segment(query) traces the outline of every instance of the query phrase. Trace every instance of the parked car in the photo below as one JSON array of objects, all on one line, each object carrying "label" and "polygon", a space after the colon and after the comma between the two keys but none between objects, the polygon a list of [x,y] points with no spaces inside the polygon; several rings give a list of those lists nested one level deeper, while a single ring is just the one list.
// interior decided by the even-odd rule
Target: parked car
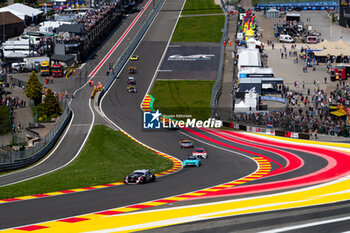
[{"label": "parked car", "polygon": [[279,40],[280,42],[293,43],[294,41],[294,39],[289,35],[280,35]]}]

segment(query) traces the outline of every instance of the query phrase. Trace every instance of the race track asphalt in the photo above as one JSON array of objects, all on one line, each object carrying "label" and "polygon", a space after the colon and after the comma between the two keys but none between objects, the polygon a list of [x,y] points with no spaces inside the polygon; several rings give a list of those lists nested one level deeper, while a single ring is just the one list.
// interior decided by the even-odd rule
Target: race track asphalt
[{"label": "race track asphalt", "polygon": [[[74,99],[72,101],[71,106],[74,116],[71,127],[66,129],[67,132],[60,145],[51,156],[38,166],[28,169],[6,175],[0,176],[0,186],[16,182],[36,176],[60,167],[70,161],[77,153],[86,137],[92,122],[92,113],[89,107],[89,98],[93,89],[86,84],[82,89],[82,83],[86,83],[88,79],[84,76],[89,73],[94,69],[122,35],[137,15],[139,12],[135,12],[124,19],[125,20],[114,33],[91,58],[84,66],[81,70],[78,70],[77,78],[70,78],[63,88],[62,84],[58,84],[60,89],[64,90],[68,90],[69,96],[75,91],[78,90],[75,95]],[[122,53],[130,43],[131,40],[142,26],[144,21],[151,10],[149,7],[144,13],[139,20],[110,58],[100,69],[94,77],[95,81],[101,81],[105,79],[106,72],[108,71],[109,62],[114,64]],[[139,10],[145,5],[146,1],[143,1],[138,7]]]},{"label": "race track asphalt", "polygon": [[[237,179],[254,171],[257,167],[254,161],[236,154],[229,150],[222,151],[207,146],[207,150],[216,158],[204,163],[199,169],[185,169],[177,174],[161,178],[157,182],[144,186],[122,186],[59,196],[9,203],[0,205],[0,211],[8,213],[0,219],[0,227],[5,228],[39,222],[117,207],[160,198],[195,190]],[[176,131],[162,132],[143,132],[141,128],[142,120],[142,114],[139,106],[146,92],[163,53],[179,13],[176,9],[180,10],[184,0],[167,1],[143,41],[135,52],[140,55],[140,60],[132,63],[137,65],[138,74],[136,75],[138,94],[129,94],[126,90],[126,79],[127,75],[125,69],[106,96],[102,103],[102,108],[106,115],[128,132],[145,143],[162,151],[183,159],[190,151],[179,148],[178,141],[185,136]],[[79,105],[74,114],[86,117],[80,118],[75,116],[70,131],[70,139],[67,135],[62,143],[63,147],[57,149],[58,156],[64,156],[61,150],[71,151],[73,146],[77,141],[77,133],[86,132],[87,126],[91,120],[88,107],[84,98],[90,93],[84,88],[73,101],[73,108],[75,103]],[[59,163],[62,159],[56,159],[53,163]],[[79,134],[80,140],[84,137]],[[106,69],[101,68],[101,72]]]},{"label": "race track asphalt", "polygon": [[[235,180],[250,174],[257,169],[257,165],[250,157],[256,156],[252,153],[258,153],[274,156],[266,150],[262,150],[257,148],[245,147],[253,152],[239,152],[235,150],[196,140],[197,137],[192,135],[197,146],[205,146],[210,157],[198,168],[186,168],[175,174],[159,178],[157,182],[144,185],[126,185],[37,199],[0,204],[0,212],[7,213],[0,218],[0,229],[30,224],[57,219],[124,206],[171,196],[193,191]],[[190,153],[190,149],[181,149],[178,144],[179,140],[186,138],[182,130],[154,132],[142,130],[142,112],[140,105],[151,82],[176,22],[180,10],[183,4],[183,0],[167,0],[148,32],[134,53],[140,56],[140,61],[130,61],[105,96],[101,103],[101,109],[109,119],[132,136],[146,144],[163,152],[176,157],[182,160]],[[92,118],[88,105],[88,101],[91,89],[86,87],[78,92],[72,103],[75,116],[70,129],[53,156],[41,165],[29,170],[0,178],[0,184],[4,184],[42,173],[60,165],[71,159],[77,152],[88,131]],[[128,66],[136,66],[138,73],[134,75],[138,92],[134,94],[128,93],[126,89],[127,70]],[[97,54],[93,60],[85,65],[89,72],[104,55],[111,45],[108,41]],[[127,45],[128,40],[110,57],[110,62],[114,62]],[[108,66],[108,61],[96,75],[103,78]],[[230,144],[237,147],[243,147],[239,143],[231,142]],[[129,24],[133,17],[128,17],[125,24]],[[310,172],[311,165],[303,172]],[[118,29],[116,39],[120,33]],[[301,174],[293,174],[297,176]]]}]

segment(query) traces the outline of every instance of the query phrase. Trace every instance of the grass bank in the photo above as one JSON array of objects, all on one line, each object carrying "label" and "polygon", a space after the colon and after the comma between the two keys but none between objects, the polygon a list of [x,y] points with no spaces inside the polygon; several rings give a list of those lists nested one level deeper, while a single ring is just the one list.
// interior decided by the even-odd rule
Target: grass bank
[{"label": "grass bank", "polygon": [[111,129],[105,126],[95,126],[92,131],[84,148],[79,156],[73,163],[66,167],[57,171],[35,179],[4,187],[0,187],[0,199],[23,196],[34,194],[39,194],[76,188],[87,187],[97,185],[106,184],[123,180],[124,176],[132,172],[133,170],[145,168],[154,169],[156,173],[170,169],[174,165],[171,161],[160,156],[136,143],[120,132]]},{"label": "grass bank", "polygon": [[208,14],[223,13],[222,9],[221,9],[220,5],[216,5],[214,2],[214,0],[186,0],[186,2],[182,12],[182,15],[191,15],[204,14]]},{"label": "grass bank", "polygon": [[154,109],[159,109],[162,114],[169,115],[174,115],[178,114],[185,115],[190,115],[194,118],[203,120],[207,120],[210,116],[211,113],[210,104],[212,89],[215,81],[199,80],[164,80],[157,80],[151,94],[155,98],[154,105]]},{"label": "grass bank", "polygon": [[172,38],[172,42],[220,42],[222,37],[221,29],[224,28],[225,17],[223,14],[218,16],[208,16],[188,17],[184,17],[179,19],[179,20]]}]

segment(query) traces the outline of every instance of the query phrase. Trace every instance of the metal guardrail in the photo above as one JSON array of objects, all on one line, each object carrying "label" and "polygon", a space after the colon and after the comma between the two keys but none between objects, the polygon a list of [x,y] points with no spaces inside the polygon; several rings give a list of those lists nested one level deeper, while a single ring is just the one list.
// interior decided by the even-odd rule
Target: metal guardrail
[{"label": "metal guardrail", "polygon": [[72,116],[72,112],[68,104],[64,110],[56,125],[52,128],[48,134],[33,146],[33,147],[18,151],[0,151],[0,171],[12,170],[22,168],[30,165],[36,162],[45,156],[53,147],[69,122]]},{"label": "metal guardrail", "polygon": [[220,56],[218,70],[217,79],[212,90],[211,103],[210,102],[211,110],[211,117],[215,117],[217,109],[218,99],[219,96],[221,91],[221,84],[223,65],[224,55],[224,51],[225,47],[224,46],[224,41],[226,40],[228,31],[227,29],[228,21],[227,8],[225,2],[221,0],[221,7],[222,9],[225,13],[225,21],[222,38],[221,41]]},{"label": "metal guardrail", "polygon": [[100,102],[103,96],[110,87],[114,81],[117,77],[118,74],[122,69],[124,65],[128,60],[132,53],[143,36],[148,28],[151,24],[158,11],[165,0],[160,0],[154,8],[151,13],[146,20],[144,24],[139,31],[133,40],[130,44],[124,51],[121,56],[116,63],[113,69],[113,73],[109,74],[107,83],[103,85],[104,87],[100,93],[97,102],[100,106]]}]

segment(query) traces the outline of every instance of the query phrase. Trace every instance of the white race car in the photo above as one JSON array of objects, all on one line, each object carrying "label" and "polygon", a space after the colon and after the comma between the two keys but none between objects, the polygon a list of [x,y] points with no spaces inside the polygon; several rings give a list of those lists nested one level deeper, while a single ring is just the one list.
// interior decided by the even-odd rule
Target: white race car
[{"label": "white race car", "polygon": [[208,158],[207,151],[203,148],[197,147],[197,149],[196,147],[192,153],[192,157],[193,156],[200,158]]}]

